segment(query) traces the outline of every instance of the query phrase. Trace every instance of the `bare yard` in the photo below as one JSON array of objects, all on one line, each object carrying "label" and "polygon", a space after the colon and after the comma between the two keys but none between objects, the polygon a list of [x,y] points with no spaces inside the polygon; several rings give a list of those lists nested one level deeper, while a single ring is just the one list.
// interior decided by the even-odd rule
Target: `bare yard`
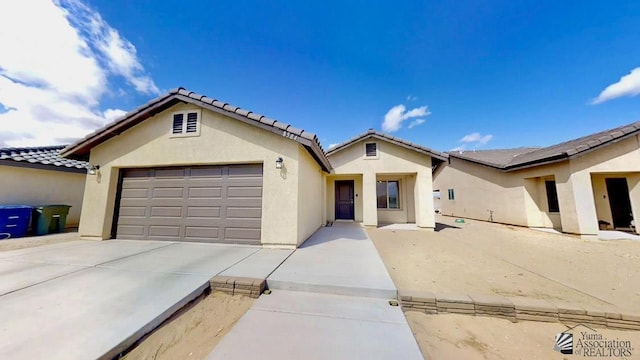
[{"label": "bare yard", "polygon": [[[437,232],[375,229],[367,230],[398,289],[426,291],[443,294],[492,294],[514,297],[520,296],[551,300],[559,300],[587,306],[613,306],[626,313],[640,313],[640,242],[628,241],[584,241],[576,237],[546,233],[518,227],[468,220],[461,224],[455,222],[455,218],[439,216]],[[513,323],[503,319],[450,314],[428,315],[416,312],[406,312],[406,318],[426,359],[464,358],[469,359],[569,359],[572,355],[563,355],[553,350],[554,336],[567,328],[559,323],[521,322]],[[640,332],[598,329],[599,333],[608,338],[629,340],[636,349],[640,348]],[[631,358],[640,358],[640,351],[635,349]]]}]

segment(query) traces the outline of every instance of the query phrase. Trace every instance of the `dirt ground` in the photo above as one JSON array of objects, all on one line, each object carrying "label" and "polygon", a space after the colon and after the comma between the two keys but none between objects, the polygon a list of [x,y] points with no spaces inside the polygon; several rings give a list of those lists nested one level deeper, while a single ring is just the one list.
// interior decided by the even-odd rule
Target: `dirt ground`
[{"label": "dirt ground", "polygon": [[[576,352],[572,355],[565,355],[554,350],[555,335],[568,329],[559,323],[524,322],[512,323],[507,320],[496,318],[451,314],[428,315],[417,312],[406,312],[406,317],[420,347],[425,359],[454,359],[477,360],[483,359],[498,360],[525,359],[529,360],[540,359],[564,359],[568,360],[584,356],[578,352],[577,340],[581,338],[581,332],[600,335],[604,338],[611,340],[630,341],[632,347],[631,356],[623,357],[627,359],[640,359],[640,331],[624,331],[605,329],[590,329],[579,327],[572,331],[574,335],[574,348]],[[610,356],[610,358],[623,358]]]},{"label": "dirt ground", "polygon": [[166,322],[124,356],[123,359],[133,360],[144,359],[205,359],[223,337],[252,305],[255,299],[242,296],[232,296],[217,292],[213,292],[197,301],[181,311],[175,314]]},{"label": "dirt ground", "polygon": [[[583,241],[577,237],[547,233],[519,227],[468,220],[463,224],[454,223],[456,218],[437,216],[438,232],[367,229],[396,286],[401,290],[417,290],[453,294],[495,294],[512,297],[521,296],[545,299],[556,299],[584,305],[613,305],[623,312],[640,314],[640,242],[628,241]],[[576,355],[564,355],[553,350],[555,335],[567,327],[559,323],[524,322],[512,323],[505,319],[451,314],[428,315],[417,312],[406,312],[406,318],[426,359],[571,359]],[[632,358],[640,358],[640,332],[595,329],[609,339],[630,340],[634,348]]]},{"label": "dirt ground", "polygon": [[367,230],[397,287],[401,290],[424,290],[436,293],[471,294],[495,294],[512,297],[521,296],[545,299],[556,299],[591,306],[614,304],[621,312],[640,313],[640,242],[628,240],[612,241],[584,241],[577,237],[547,233],[519,227],[469,220],[462,224],[455,223],[455,218],[437,216],[439,232],[371,229]]},{"label": "dirt ground", "polygon": [[67,242],[68,241],[79,240],[77,229],[68,229],[67,232],[41,236],[31,236],[19,238],[0,240],[0,252],[14,250],[57,243]]}]

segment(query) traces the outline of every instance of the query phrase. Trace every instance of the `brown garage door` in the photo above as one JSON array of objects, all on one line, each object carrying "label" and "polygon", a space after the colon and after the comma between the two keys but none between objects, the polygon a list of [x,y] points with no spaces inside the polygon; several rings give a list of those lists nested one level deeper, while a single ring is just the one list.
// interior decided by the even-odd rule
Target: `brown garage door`
[{"label": "brown garage door", "polygon": [[122,179],[116,231],[116,236],[121,239],[141,239],[179,241],[214,242],[253,244],[260,244],[261,232],[262,188],[262,164],[252,164],[250,165],[206,166],[179,168],[135,169],[124,170]]}]

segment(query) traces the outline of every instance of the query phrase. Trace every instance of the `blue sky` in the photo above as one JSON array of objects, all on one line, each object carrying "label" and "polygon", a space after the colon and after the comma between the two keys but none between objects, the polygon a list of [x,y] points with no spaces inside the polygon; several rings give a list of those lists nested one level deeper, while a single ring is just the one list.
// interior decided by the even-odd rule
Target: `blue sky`
[{"label": "blue sky", "polygon": [[[37,0],[22,12],[12,10],[5,20],[24,27],[11,60],[0,59],[0,143],[12,146],[67,142],[90,131],[174,87],[181,86],[317,133],[325,148],[373,128],[439,150],[543,146],[640,120],[640,70],[632,72],[640,66],[640,2],[566,1],[346,2],[234,1],[169,1],[71,0],[59,1]],[[38,48],[24,51],[24,45],[44,36],[62,44],[47,51]],[[74,65],[74,51],[94,62],[94,67]],[[41,5],[43,19],[33,19],[29,10]],[[64,108],[72,109],[72,121],[64,120]],[[0,47],[12,41],[5,35],[0,35]],[[40,55],[54,64],[32,61]],[[69,102],[69,107],[59,108],[59,98]],[[51,74],[68,74],[63,78],[50,80]],[[73,46],[66,50],[63,41],[68,38]],[[56,94],[40,95],[53,88]],[[34,136],[42,128],[50,129]]]}]

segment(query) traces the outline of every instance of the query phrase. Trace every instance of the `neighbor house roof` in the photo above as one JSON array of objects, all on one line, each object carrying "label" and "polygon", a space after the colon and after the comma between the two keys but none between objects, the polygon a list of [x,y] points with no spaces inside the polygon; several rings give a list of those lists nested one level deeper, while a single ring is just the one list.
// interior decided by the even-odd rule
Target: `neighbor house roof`
[{"label": "neighbor house roof", "polygon": [[442,161],[446,161],[447,157],[447,154],[436,151],[390,135],[370,129],[365,133],[359,135],[336,146],[331,148],[327,153],[328,157],[347,148],[360,141],[373,138],[378,139],[392,143],[398,146],[402,147],[424,154],[431,156],[434,159]]},{"label": "neighbor house roof", "polygon": [[86,173],[88,162],[64,158],[59,155],[66,146],[62,145],[60,146],[30,147],[22,147],[0,148],[0,165],[35,168],[50,170],[82,173]]},{"label": "neighbor house roof", "polygon": [[324,171],[330,171],[331,165],[326,157],[318,139],[315,134],[294,127],[290,125],[212,98],[189,91],[183,88],[178,88],[170,91],[166,94],[150,101],[125,115],[64,149],[61,156],[84,159],[88,159],[89,152],[92,148],[109,139],[124,132],[130,128],[180,102],[193,104],[212,111],[277,134],[302,144],[321,167]]},{"label": "neighbor house roof", "polygon": [[637,135],[640,131],[640,121],[582,137],[547,147],[539,148],[526,148],[495,150],[472,151],[458,152],[449,152],[450,156],[467,160],[507,171],[522,169],[571,159],[593,150],[615,143],[628,137]]}]

